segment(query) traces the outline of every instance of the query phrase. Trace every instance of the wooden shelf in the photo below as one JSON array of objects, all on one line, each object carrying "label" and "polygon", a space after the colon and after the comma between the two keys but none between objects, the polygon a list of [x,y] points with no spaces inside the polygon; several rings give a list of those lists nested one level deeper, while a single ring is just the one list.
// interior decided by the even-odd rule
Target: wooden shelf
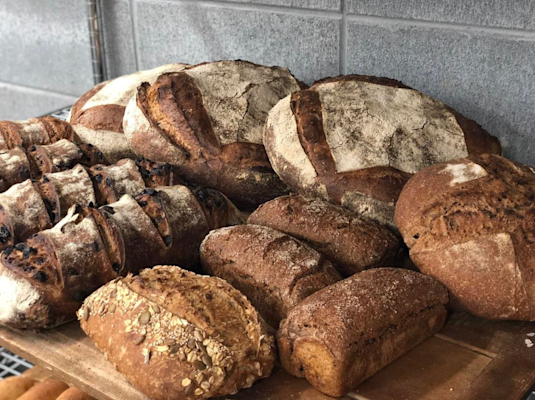
[{"label": "wooden shelf", "polygon": [[[528,333],[535,332],[535,323],[485,321],[462,313],[452,315],[443,330],[394,362],[366,381],[345,398],[357,400],[467,400],[481,399],[490,400],[521,400],[535,383],[535,347],[527,348],[525,341]],[[54,330],[42,332],[19,331],[0,327],[0,344],[13,352],[50,371],[57,377],[85,391],[100,400],[150,400],[126,381],[105,359],[79,327],[76,321]],[[237,394],[224,398],[239,400],[324,400],[330,398],[313,389],[305,380],[292,377],[278,369],[272,376]]]}]

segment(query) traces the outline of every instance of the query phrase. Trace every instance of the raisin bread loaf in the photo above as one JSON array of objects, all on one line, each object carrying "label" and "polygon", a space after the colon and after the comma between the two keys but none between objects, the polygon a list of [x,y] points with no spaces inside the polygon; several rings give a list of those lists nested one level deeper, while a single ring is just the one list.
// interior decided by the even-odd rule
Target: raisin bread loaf
[{"label": "raisin bread loaf", "polygon": [[320,254],[305,244],[290,236],[267,227],[252,225],[239,225],[212,231],[203,241],[201,247],[201,262],[204,271],[224,279],[237,289],[244,293],[266,321],[274,328],[278,328],[280,321],[285,318],[289,311],[309,295],[342,279],[334,267]]},{"label": "raisin bread loaf", "polygon": [[157,68],[119,77],[99,84],[83,95],[72,107],[68,120],[72,124],[76,138],[83,142],[95,145],[103,151],[110,162],[116,162],[123,158],[135,158],[123,134],[123,118],[126,105],[141,83],[146,82],[152,84],[161,73],[179,71],[185,68],[186,64],[168,64]]},{"label": "raisin bread loaf", "polygon": [[339,204],[365,216],[393,226],[394,222],[394,205],[402,188],[412,174],[431,164],[474,154],[489,153],[501,153],[500,143],[474,122],[467,119],[443,104],[394,80],[356,75],[348,75],[316,82],[310,89],[296,92],[282,99],[269,113],[264,131],[264,146],[275,171],[291,188],[306,197],[323,199]]},{"label": "raisin bread loaf", "polygon": [[143,393],[155,400],[165,400],[178,397],[185,400],[202,399],[233,394],[242,388],[249,387],[257,380],[270,374],[276,357],[273,337],[269,334],[264,322],[245,296],[221,279],[198,275],[174,266],[159,266],[142,271],[138,276],[131,276],[111,282],[90,296],[78,312],[78,317],[82,328],[120,373]]},{"label": "raisin bread loaf", "polygon": [[139,87],[136,94],[126,108],[123,127],[132,149],[140,156],[174,165],[186,180],[219,190],[240,206],[252,207],[286,192],[286,187],[272,170],[262,143],[262,129],[269,110],[282,98],[299,89],[298,83],[287,69],[262,66],[243,61],[222,61],[191,66],[180,72],[163,74],[152,84],[145,83]]},{"label": "raisin bread loaf", "polygon": [[410,251],[411,258],[421,271],[438,279],[449,289],[453,304],[479,316],[490,319],[509,319],[535,321],[535,170],[528,166],[515,163],[496,155],[480,155],[456,160],[431,166],[421,171],[411,179],[401,194],[396,209],[396,221]]},{"label": "raisin bread loaf", "polygon": [[74,137],[74,132],[70,124],[55,118],[48,116],[35,118],[25,121],[0,121],[0,150],[11,150],[19,146],[24,148],[28,148],[32,145],[45,145],[54,143],[62,139],[66,139],[72,141]]},{"label": "raisin bread loaf", "polygon": [[361,272],[313,294],[291,310],[276,334],[281,364],[292,375],[305,378],[321,392],[334,397],[341,396],[353,389],[364,380],[439,330],[445,322],[448,297],[446,289],[432,278],[416,272],[401,269],[379,268]]},{"label": "raisin bread loaf", "polygon": [[247,223],[252,224],[266,226],[291,235],[304,242],[326,257],[335,267],[342,276],[347,277],[362,270],[375,267],[396,266],[400,245],[398,238],[386,227],[372,220],[360,217],[338,206],[318,199],[308,200],[301,196],[283,196],[270,201],[262,205],[249,216]]}]

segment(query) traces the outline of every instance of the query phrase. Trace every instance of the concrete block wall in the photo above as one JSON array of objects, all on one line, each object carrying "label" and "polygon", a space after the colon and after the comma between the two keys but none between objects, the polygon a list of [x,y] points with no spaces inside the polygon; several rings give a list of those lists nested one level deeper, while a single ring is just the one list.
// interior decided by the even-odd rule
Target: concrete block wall
[{"label": "concrete block wall", "polygon": [[[310,83],[322,77],[348,73],[371,74],[394,78],[437,98],[477,121],[490,132],[501,139],[506,155],[518,161],[535,164],[535,5],[532,0],[235,0],[100,0],[104,11],[105,65],[110,77],[171,62],[195,62],[239,58],[266,64],[288,66],[298,78]],[[30,54],[28,67],[20,73],[12,59],[3,60],[0,53],[0,85],[0,117],[5,117],[3,84],[16,89],[17,97],[24,97],[19,90],[35,89],[54,91],[54,96],[75,95],[91,84],[91,64],[78,48],[74,60],[64,63],[56,56],[54,62],[40,62],[42,53]],[[53,3],[69,3],[71,11],[50,16],[49,30],[66,43],[64,34],[74,35],[74,41],[83,48],[86,20],[81,14],[84,0],[61,0]],[[33,50],[34,43],[27,37],[37,32],[35,26],[24,29],[8,50],[17,48],[22,57]],[[59,82],[49,77],[53,71],[60,71],[64,78]],[[84,19],[81,25],[64,23],[75,16]],[[3,30],[10,29],[0,25],[0,52],[4,50]],[[30,0],[6,0],[11,4],[37,3]],[[79,76],[75,84],[70,79],[75,68]],[[63,21],[60,27],[54,24],[54,18]],[[16,11],[29,11],[17,4]],[[7,12],[0,7],[0,19]],[[68,99],[54,97],[55,101]]]}]

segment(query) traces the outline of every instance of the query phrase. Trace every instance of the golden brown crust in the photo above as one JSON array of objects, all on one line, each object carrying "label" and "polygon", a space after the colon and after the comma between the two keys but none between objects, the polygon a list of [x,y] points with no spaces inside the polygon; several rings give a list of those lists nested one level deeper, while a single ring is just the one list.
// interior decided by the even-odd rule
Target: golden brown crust
[{"label": "golden brown crust", "polygon": [[59,380],[51,379],[47,379],[42,382],[35,385],[31,388],[24,394],[16,400],[33,400],[37,399],[42,400],[56,400],[60,394],[61,394],[70,387],[64,382]]},{"label": "golden brown crust", "polygon": [[535,226],[535,173],[530,167],[515,163],[496,155],[480,155],[434,165],[421,171],[410,180],[400,197],[396,211],[396,220],[405,241],[411,250],[411,257],[420,270],[437,278],[450,289],[454,303],[484,318],[535,320],[535,262],[532,256],[535,251],[535,239],[532,232]]},{"label": "golden brown crust", "polygon": [[444,325],[446,314],[445,304],[449,301],[446,289],[435,280],[419,273],[400,269],[379,268],[362,272],[317,292],[306,299],[292,310],[282,323],[277,335],[280,360],[285,370],[297,376],[303,376],[320,391],[331,396],[341,396],[354,388],[361,382],[425,339],[438,331]]},{"label": "golden brown crust", "polygon": [[71,109],[70,114],[70,118],[69,122],[73,125],[76,125],[82,114],[81,110],[88,100],[101,90],[106,84],[111,81],[105,81],[95,86],[88,91],[79,98],[74,104]]},{"label": "golden brown crust", "polygon": [[398,238],[387,228],[374,221],[359,217],[336,205],[319,200],[307,200],[301,196],[285,196],[270,201],[262,205],[250,215],[247,222],[251,224],[267,226],[295,237],[303,241],[322,254],[335,266],[342,276],[347,277],[366,269],[377,267],[396,266],[400,243]]},{"label": "golden brown crust", "polygon": [[247,296],[263,317],[272,327],[277,328],[281,320],[285,318],[289,311],[309,295],[341,279],[329,261],[325,260],[323,256],[305,244],[290,236],[266,227],[255,225],[240,225],[211,231],[204,240],[201,246],[201,261],[204,271],[224,279]]},{"label": "golden brown crust", "polygon": [[138,276],[111,282],[90,296],[79,311],[78,316],[82,327],[108,359],[127,379],[145,394],[156,400],[166,400],[179,394],[185,400],[202,399],[236,393],[241,388],[250,386],[255,380],[269,375],[273,367],[275,356],[273,337],[269,335],[261,318],[245,297],[225,282],[217,278],[200,276],[173,266],[159,266],[142,271]]},{"label": "golden brown crust", "polygon": [[56,400],[96,400],[96,399],[89,395],[74,387],[71,387],[62,393]]}]

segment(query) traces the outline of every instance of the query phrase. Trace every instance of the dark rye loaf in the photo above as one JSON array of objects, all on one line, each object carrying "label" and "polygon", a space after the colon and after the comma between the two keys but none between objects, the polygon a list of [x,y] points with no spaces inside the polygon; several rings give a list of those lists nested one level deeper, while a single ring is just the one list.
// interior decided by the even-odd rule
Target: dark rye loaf
[{"label": "dark rye loaf", "polygon": [[131,276],[111,282],[90,296],[79,311],[78,316],[82,328],[120,373],[143,393],[155,400],[181,399],[185,400],[204,399],[232,394],[243,388],[252,386],[253,382],[270,374],[273,367],[276,355],[273,336],[269,334],[265,323],[244,295],[223,280],[213,277],[197,275],[174,266],[157,266],[143,271],[137,276]]},{"label": "dark rye loaf", "polygon": [[419,273],[402,269],[378,268],[359,273],[315,293],[291,310],[276,334],[281,364],[292,375],[305,378],[321,392],[331,396],[341,396],[353,389],[364,380],[442,328],[447,314],[445,306],[448,300],[447,290],[434,279]]},{"label": "dark rye loaf", "polygon": [[347,277],[368,268],[392,266],[397,265],[397,258],[400,246],[399,239],[386,227],[372,220],[360,217],[336,205],[318,199],[308,200],[301,196],[283,196],[265,203],[252,213],[247,222],[253,224],[266,226],[291,235],[303,241],[322,254],[331,262],[342,276]]},{"label": "dark rye loaf", "polygon": [[252,225],[238,225],[233,227],[223,228],[210,232],[201,244],[201,262],[204,271],[224,279],[247,296],[265,320],[275,329],[291,309],[309,295],[341,279],[334,267],[320,254],[305,244],[290,236],[267,227]]},{"label": "dark rye loaf", "polygon": [[453,303],[476,315],[491,319],[535,320],[535,169],[516,163],[495,155],[480,155],[434,165],[423,170],[412,178],[401,193],[396,209],[396,222],[410,250],[411,258],[421,271],[438,279],[449,289]]},{"label": "dark rye loaf", "polygon": [[127,106],[123,123],[124,131],[132,148],[137,154],[155,161],[164,161],[175,166],[183,179],[221,191],[239,206],[251,208],[280,195],[287,193],[287,188],[272,169],[262,143],[262,130],[269,111],[280,99],[300,89],[299,84],[286,68],[266,67],[243,61],[221,61],[191,66],[180,72],[163,74],[152,84],[143,84]]},{"label": "dark rye loaf", "polygon": [[264,131],[264,146],[274,169],[288,186],[306,197],[319,198],[339,204],[363,215],[394,226],[394,205],[404,185],[413,173],[431,164],[474,154],[489,153],[501,153],[501,147],[497,139],[491,136],[474,122],[467,119],[445,105],[395,80],[357,75],[349,75],[320,81],[307,90],[302,90],[284,98],[270,111]]}]

